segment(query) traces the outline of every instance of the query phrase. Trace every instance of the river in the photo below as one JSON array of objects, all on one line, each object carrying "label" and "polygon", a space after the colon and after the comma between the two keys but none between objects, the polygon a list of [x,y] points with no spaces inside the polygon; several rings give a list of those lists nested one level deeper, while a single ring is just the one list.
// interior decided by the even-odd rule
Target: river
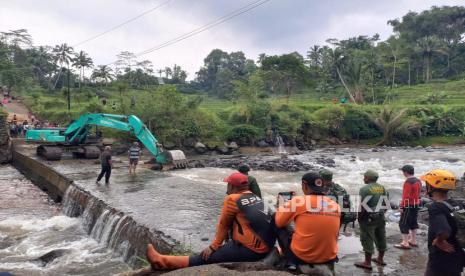
[{"label": "river", "polygon": [[[61,213],[60,208],[49,200],[47,195],[34,185],[11,166],[0,166],[0,231],[0,272],[6,271],[18,276],[53,275],[109,275],[130,269],[121,258],[88,236],[84,230],[80,218],[72,218],[65,216]],[[49,257],[41,257],[50,252]]]},{"label": "river", "polygon": [[[79,160],[65,160],[48,164],[76,181],[76,185],[89,192],[109,205],[131,216],[137,221],[184,243],[189,250],[199,251],[210,243],[215,231],[215,226],[225,191],[225,185],[221,180],[234,169],[216,168],[206,168],[158,172],[144,169],[142,165],[136,176],[128,176],[125,157],[121,157],[122,162],[116,162],[110,186],[95,186],[95,177],[100,166],[94,162]],[[121,258],[87,235],[82,226],[82,219],[63,216],[57,208],[49,203],[43,193],[19,175],[21,185],[11,180],[10,174],[19,174],[9,166],[0,168],[0,181],[2,188],[13,190],[12,186],[28,187],[25,192],[17,196],[17,201],[22,203],[13,206],[14,198],[4,201],[4,195],[0,195],[3,206],[0,210],[0,237],[4,242],[0,243],[0,270],[14,271],[19,275],[110,275],[114,272],[128,270]],[[330,148],[320,149],[289,157],[315,166],[322,167],[314,159],[323,157],[335,160],[334,167],[330,168],[334,173],[334,178],[352,194],[357,194],[362,184],[362,173],[369,168],[379,172],[380,176],[379,182],[390,189],[401,189],[404,178],[398,168],[405,164],[413,164],[418,174],[437,168],[448,169],[461,177],[465,170],[464,147],[447,148],[385,148],[371,149],[349,148]],[[292,190],[300,192],[300,179],[304,172],[273,172],[252,170],[251,174],[256,177],[266,198],[275,197],[278,192]],[[410,271],[412,275],[420,274],[424,267],[426,249],[424,245],[417,250],[386,255],[390,264],[381,273],[399,275]],[[350,230],[340,241],[340,250],[341,260],[337,269],[339,273],[355,273],[352,263],[361,257],[357,231]],[[62,255],[44,267],[31,261],[54,249],[63,249]],[[399,242],[398,227],[396,223],[388,223],[389,243]],[[35,202],[31,208],[26,208],[30,202]],[[100,221],[113,221],[106,217]],[[37,196],[23,197],[30,193]],[[5,208],[3,202],[10,202]]]}]

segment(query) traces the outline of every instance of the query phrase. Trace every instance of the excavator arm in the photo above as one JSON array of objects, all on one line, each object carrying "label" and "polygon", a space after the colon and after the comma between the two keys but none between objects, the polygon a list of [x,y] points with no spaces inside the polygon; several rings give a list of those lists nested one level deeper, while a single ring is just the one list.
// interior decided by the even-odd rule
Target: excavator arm
[{"label": "excavator arm", "polygon": [[[96,114],[87,114],[83,115],[69,125],[64,132],[63,139],[57,139],[56,133],[53,139],[64,141],[74,145],[80,145],[84,143],[92,126],[101,126],[128,132],[137,137],[137,138],[152,154],[155,158],[157,163],[163,164],[174,163],[175,166],[185,162],[185,156],[183,152],[179,150],[169,151],[164,151],[158,141],[145,125],[137,116],[133,115],[126,116],[124,115],[106,114],[98,113]],[[34,129],[29,136],[32,137],[37,136],[37,134],[33,135]],[[36,130],[40,132],[45,130]]]}]

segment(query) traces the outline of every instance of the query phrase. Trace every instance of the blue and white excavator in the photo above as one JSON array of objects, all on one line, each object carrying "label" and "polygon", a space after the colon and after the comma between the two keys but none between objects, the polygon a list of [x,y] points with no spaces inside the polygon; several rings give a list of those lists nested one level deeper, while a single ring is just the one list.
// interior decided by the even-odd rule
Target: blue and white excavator
[{"label": "blue and white excavator", "polygon": [[94,159],[99,158],[102,141],[100,132],[96,130],[96,135],[92,136],[91,131],[93,126],[110,128],[128,132],[136,137],[151,153],[154,157],[156,162],[161,165],[172,165],[176,167],[181,167],[185,166],[187,162],[183,151],[179,150],[168,151],[163,149],[154,136],[141,120],[136,115],[127,115],[104,114],[99,113],[97,114],[87,114],[83,115],[73,122],[66,128],[53,128],[28,130],[26,134],[26,142],[35,142],[40,144],[37,148],[37,154],[42,157],[48,160],[60,160],[62,155],[63,151],[72,152],[74,156],[89,159]]}]

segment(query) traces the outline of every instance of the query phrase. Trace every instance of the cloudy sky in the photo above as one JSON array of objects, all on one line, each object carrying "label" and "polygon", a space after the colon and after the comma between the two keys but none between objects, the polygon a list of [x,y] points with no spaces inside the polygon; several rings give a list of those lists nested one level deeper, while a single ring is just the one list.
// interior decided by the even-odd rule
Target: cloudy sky
[{"label": "cloudy sky", "polygon": [[[388,20],[398,18],[410,11],[421,11],[435,5],[464,5],[464,0],[326,0],[271,0],[263,5],[207,31],[170,46],[139,57],[139,60],[147,59],[152,61],[156,69],[178,64],[188,71],[190,79],[195,77],[195,73],[203,63],[203,59],[214,47],[229,51],[244,51],[248,58],[256,59],[260,53],[278,54],[296,51],[304,54],[311,45],[324,43],[327,38],[343,39],[357,35],[372,35],[378,32],[383,39],[391,34],[391,27],[386,24]],[[0,31],[24,28],[33,36],[34,45],[54,45],[64,43],[74,45],[96,35],[161,4],[162,7],[98,38],[78,46],[74,50],[84,50],[90,54],[96,65],[114,62],[116,54],[122,51],[139,53],[196,29],[256,0],[81,0],[77,1],[49,0],[0,0]]]}]

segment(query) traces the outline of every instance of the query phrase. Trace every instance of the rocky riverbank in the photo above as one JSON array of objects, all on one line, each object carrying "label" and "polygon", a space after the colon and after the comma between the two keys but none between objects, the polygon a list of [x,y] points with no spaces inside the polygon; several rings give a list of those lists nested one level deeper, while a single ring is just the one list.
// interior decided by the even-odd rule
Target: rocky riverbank
[{"label": "rocky riverbank", "polygon": [[[228,168],[237,168],[240,164],[247,163],[252,169],[257,170],[275,171],[284,172],[292,172],[314,170],[319,169],[320,167],[308,164],[292,158],[292,156],[285,155],[261,154],[255,155],[233,155],[225,157],[224,156],[220,157],[210,157],[190,160],[188,164],[188,168],[203,168],[207,167]],[[336,162],[332,159],[323,156],[315,158],[315,163],[323,167],[334,167]]]}]

